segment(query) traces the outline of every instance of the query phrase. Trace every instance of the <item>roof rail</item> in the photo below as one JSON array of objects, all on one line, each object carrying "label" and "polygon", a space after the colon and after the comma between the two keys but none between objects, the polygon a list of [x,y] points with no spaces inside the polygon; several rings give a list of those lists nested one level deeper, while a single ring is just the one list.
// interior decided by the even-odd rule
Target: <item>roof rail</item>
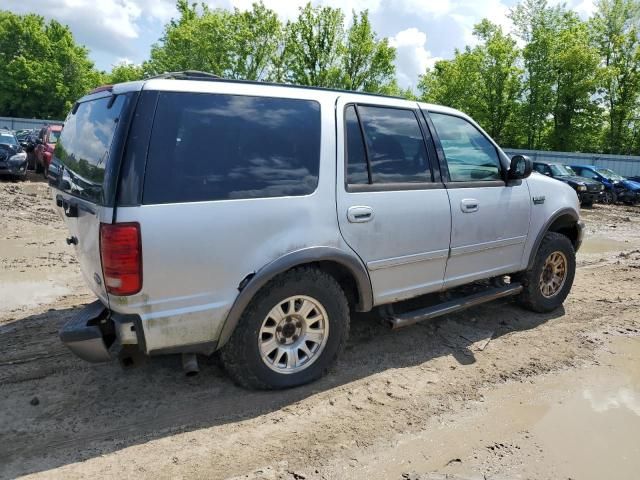
[{"label": "roof rail", "polygon": [[255,85],[264,85],[311,90],[350,94],[355,94],[376,97],[389,98],[406,99],[400,96],[388,95],[383,94],[322,87],[301,85],[254,80],[230,79],[216,75],[211,73],[194,70],[185,70],[187,71],[170,72],[166,72],[162,74],[144,78],[144,81],[155,79],[193,80],[226,82]]},{"label": "roof rail", "polygon": [[185,71],[171,72],[167,72],[154,76],[148,77],[144,80],[153,79],[165,79],[188,80],[219,80],[224,79],[217,75],[207,72],[200,71],[194,70],[187,70]]}]

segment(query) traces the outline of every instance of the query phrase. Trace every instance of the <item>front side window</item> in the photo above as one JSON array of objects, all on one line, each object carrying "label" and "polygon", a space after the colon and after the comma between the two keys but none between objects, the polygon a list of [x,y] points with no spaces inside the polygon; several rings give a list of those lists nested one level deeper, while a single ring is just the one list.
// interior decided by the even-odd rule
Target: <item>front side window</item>
[{"label": "front side window", "polygon": [[422,133],[415,113],[408,109],[350,105],[345,109],[347,152],[347,184],[358,184],[423,183],[432,181],[432,177]]},{"label": "front side window", "polygon": [[466,182],[502,180],[500,163],[496,148],[474,125],[462,118],[446,114],[429,113],[443,148],[449,171],[450,181],[455,182]]},{"label": "front side window", "polygon": [[307,195],[315,191],[318,183],[320,148],[320,107],[317,102],[308,100],[213,94],[165,92],[160,94],[153,126],[145,176],[143,203],[147,204]]}]

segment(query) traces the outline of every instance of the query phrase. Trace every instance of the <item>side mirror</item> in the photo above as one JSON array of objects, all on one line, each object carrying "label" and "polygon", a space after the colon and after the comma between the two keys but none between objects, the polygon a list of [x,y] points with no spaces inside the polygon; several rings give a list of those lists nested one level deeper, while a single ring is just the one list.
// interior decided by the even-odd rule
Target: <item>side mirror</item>
[{"label": "side mirror", "polygon": [[516,155],[512,157],[510,167],[508,173],[508,180],[514,180],[525,179],[531,175],[533,168],[533,164],[532,160],[528,157],[523,155]]}]

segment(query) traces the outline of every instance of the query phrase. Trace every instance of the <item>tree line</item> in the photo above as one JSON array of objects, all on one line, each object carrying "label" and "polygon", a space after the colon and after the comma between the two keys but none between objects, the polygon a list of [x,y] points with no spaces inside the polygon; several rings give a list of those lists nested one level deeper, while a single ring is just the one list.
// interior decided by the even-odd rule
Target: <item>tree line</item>
[{"label": "tree line", "polygon": [[640,152],[640,0],[598,0],[594,14],[585,21],[564,5],[549,5],[546,0],[524,0],[510,11],[511,33],[485,18],[474,27],[475,44],[454,52],[453,58],[439,61],[418,78],[416,91],[400,88],[396,80],[396,51],[387,38],[380,38],[372,27],[367,11],[353,12],[347,20],[340,9],[309,4],[300,8],[297,18],[286,23],[261,3],[255,3],[249,11],[218,9],[177,0],[178,16],[165,25],[162,37],[152,46],[148,59],[140,65],[118,64],[109,73],[98,71],[89,59],[87,49],[76,44],[68,27],[34,14],[20,15],[0,10],[0,115],[62,119],[75,100],[97,85],[135,80],[171,71],[202,70],[227,78],[290,83],[393,95],[451,106],[472,115],[503,147],[631,154]]}]

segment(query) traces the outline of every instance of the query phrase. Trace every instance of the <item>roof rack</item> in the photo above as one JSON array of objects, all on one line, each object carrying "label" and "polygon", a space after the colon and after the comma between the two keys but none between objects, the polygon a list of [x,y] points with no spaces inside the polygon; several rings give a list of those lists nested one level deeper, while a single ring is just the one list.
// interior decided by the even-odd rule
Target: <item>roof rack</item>
[{"label": "roof rack", "polygon": [[168,72],[147,78],[144,80],[153,79],[165,79],[188,80],[223,80],[223,78],[217,75],[207,72],[200,71],[194,70],[184,70],[186,71]]},{"label": "roof rack", "polygon": [[144,81],[154,79],[196,80],[205,81],[215,81],[256,85],[263,85],[283,87],[311,90],[363,95],[366,96],[388,98],[405,99],[404,97],[384,94],[348,90],[324,87],[310,86],[272,82],[268,81],[247,80],[239,79],[230,79],[216,75],[211,73],[194,70],[185,70],[187,71],[167,72],[154,76],[144,78]]}]

